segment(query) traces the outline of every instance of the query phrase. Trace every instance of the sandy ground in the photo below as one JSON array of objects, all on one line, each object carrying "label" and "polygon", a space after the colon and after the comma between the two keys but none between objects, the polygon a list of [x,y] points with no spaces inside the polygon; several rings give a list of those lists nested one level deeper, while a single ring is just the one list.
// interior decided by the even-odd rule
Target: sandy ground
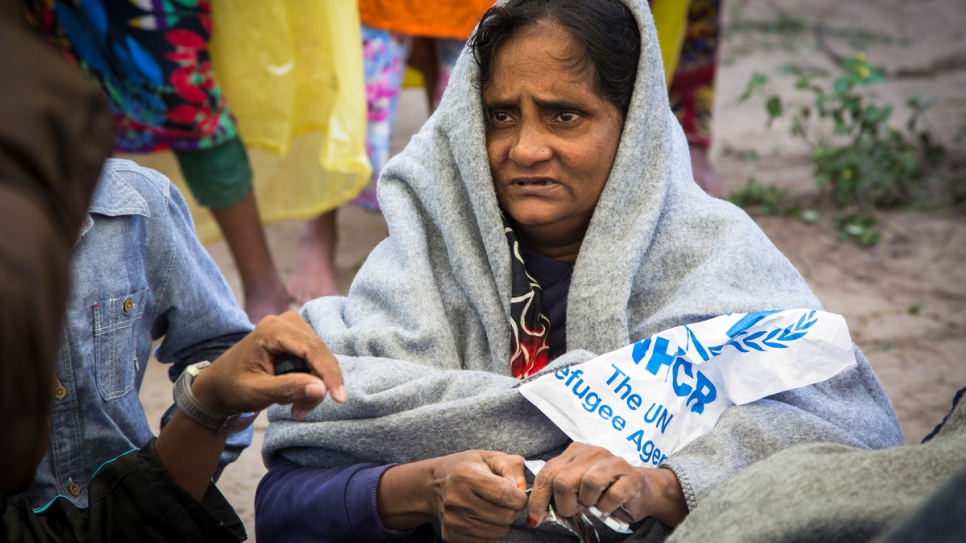
[{"label": "sandy ground", "polygon": [[[884,214],[883,242],[871,250],[837,242],[828,220],[833,210],[818,205],[822,218],[817,224],[753,214],[763,229],[801,272],[829,310],[845,315],[855,340],[872,363],[897,411],[906,443],[917,443],[941,419],[955,391],[966,383],[966,219],[963,209],[931,214],[900,212]],[[891,76],[889,82],[872,90],[875,99],[900,105],[911,95],[938,96],[939,102],[930,115],[937,132],[948,147],[956,147],[955,136],[966,124],[966,5],[960,0],[809,0],[735,0],[726,4],[726,24],[736,25],[744,21],[786,21],[823,24],[839,33],[827,40],[828,47],[844,55],[865,49],[871,62]],[[807,203],[813,193],[808,150],[791,139],[781,124],[768,131],[761,103],[737,104],[737,98],[755,70],[769,74],[779,89],[792,87],[777,74],[777,68],[789,62],[834,70],[836,65],[817,46],[811,30],[800,33],[786,29],[779,32],[736,30],[727,36],[722,51],[716,104],[715,165],[726,190],[743,186],[748,177],[796,190]],[[339,212],[340,241],[337,258],[339,287],[346,292],[357,265],[386,232],[382,218],[350,207]],[[223,474],[219,486],[236,507],[254,538],[254,490],[265,469],[258,454],[267,420],[257,420],[254,446]],[[395,152],[401,149],[426,118],[425,97],[418,91],[405,91],[392,141]],[[267,227],[270,245],[284,277],[289,276],[295,256],[298,225],[290,221]],[[171,400],[164,368],[152,363],[141,396],[154,423]],[[241,292],[237,272],[223,242],[208,248],[237,294]],[[873,36],[872,43],[854,43],[854,36]],[[900,106],[895,122],[904,123],[905,114]],[[749,161],[747,151],[755,150],[760,158]]]}]

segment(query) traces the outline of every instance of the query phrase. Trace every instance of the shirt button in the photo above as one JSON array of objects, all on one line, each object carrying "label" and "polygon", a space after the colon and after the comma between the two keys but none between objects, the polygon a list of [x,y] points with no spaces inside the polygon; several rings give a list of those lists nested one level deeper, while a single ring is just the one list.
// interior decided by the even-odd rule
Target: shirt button
[{"label": "shirt button", "polygon": [[55,393],[55,397],[57,400],[61,400],[66,397],[67,393],[67,389],[63,386],[59,384],[56,388]]},{"label": "shirt button", "polygon": [[134,306],[133,300],[129,298],[124,301],[123,306],[123,311],[126,313],[130,313]]},{"label": "shirt button", "polygon": [[75,496],[76,497],[80,495],[81,489],[79,485],[71,480],[68,489],[71,495]]}]

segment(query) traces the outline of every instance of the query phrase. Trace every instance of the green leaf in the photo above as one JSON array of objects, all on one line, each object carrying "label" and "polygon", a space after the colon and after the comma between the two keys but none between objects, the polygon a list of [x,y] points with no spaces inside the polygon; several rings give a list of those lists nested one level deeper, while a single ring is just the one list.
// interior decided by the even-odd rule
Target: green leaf
[{"label": "green leaf", "polygon": [[801,215],[802,220],[807,223],[815,223],[819,218],[819,214],[813,210],[807,209],[802,212]]},{"label": "green leaf", "polygon": [[767,100],[766,105],[766,109],[771,119],[779,117],[782,113],[782,103],[780,97],[776,96],[772,96]]},{"label": "green leaf", "polygon": [[740,104],[744,102],[753,94],[760,92],[768,81],[768,77],[764,74],[756,71],[754,72],[745,89],[738,101]]}]

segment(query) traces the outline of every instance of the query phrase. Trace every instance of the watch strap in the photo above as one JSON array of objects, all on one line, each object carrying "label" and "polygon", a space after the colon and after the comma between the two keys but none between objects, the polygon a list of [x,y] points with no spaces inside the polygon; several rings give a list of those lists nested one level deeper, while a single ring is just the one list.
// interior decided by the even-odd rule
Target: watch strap
[{"label": "watch strap", "polygon": [[210,362],[204,361],[190,366],[183,372],[176,382],[174,388],[174,400],[178,409],[195,422],[220,434],[229,434],[245,429],[253,423],[258,413],[247,413],[227,415],[212,410],[204,405],[196,398],[191,389],[194,378],[210,366]]}]

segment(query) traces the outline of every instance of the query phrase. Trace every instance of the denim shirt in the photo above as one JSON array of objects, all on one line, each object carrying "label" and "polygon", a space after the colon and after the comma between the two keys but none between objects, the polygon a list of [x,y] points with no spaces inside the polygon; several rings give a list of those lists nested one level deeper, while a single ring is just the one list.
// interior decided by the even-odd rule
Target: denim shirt
[{"label": "denim shirt", "polygon": [[[154,353],[158,361],[173,364],[168,372],[173,382],[186,366],[202,360],[214,360],[253,329],[214,262],[197,239],[185,200],[165,176],[126,160],[109,159],[105,164],[75,246],[71,289],[62,336],[58,371],[59,387],[49,407],[53,423],[51,442],[31,487],[21,495],[35,508],[62,494],[80,507],[87,507],[88,484],[101,464],[135,448],[142,448],[153,436],[138,395],[154,341],[163,338]],[[251,441],[252,428],[229,437],[222,463],[234,460]]]}]

